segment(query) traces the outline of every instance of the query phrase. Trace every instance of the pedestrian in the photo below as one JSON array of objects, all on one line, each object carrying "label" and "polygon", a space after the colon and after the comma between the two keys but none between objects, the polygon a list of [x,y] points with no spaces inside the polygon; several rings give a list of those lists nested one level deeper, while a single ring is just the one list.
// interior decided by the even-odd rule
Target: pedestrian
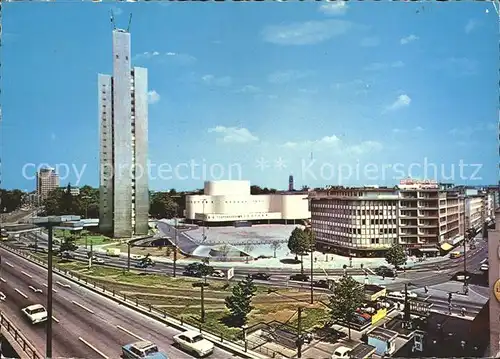
[{"label": "pedestrian", "polygon": [[464,308],[463,306],[461,309],[461,315],[464,316],[465,316],[466,310],[465,306]]},{"label": "pedestrian", "polygon": [[428,292],[428,288],[429,287],[425,286],[424,287],[425,294],[429,293]]}]

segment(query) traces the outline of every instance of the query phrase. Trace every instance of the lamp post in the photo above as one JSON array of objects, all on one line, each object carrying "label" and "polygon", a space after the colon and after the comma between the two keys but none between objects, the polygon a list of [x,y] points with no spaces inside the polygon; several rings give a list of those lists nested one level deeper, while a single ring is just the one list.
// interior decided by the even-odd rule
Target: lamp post
[{"label": "lamp post", "polygon": [[464,196],[464,213],[463,211],[464,217],[463,226],[464,240],[463,244],[464,252],[464,291],[467,292],[467,285],[468,287],[467,278],[467,248],[466,244],[467,240],[466,221],[466,207],[465,203],[466,199]]},{"label": "lamp post", "polygon": [[203,243],[206,239],[206,237],[205,230],[206,230],[205,225],[206,225],[205,220],[205,205],[207,202],[206,198],[205,200],[204,198],[202,202],[203,210],[203,215],[202,222],[203,230],[202,241]]},{"label": "lamp post", "polygon": [[177,254],[178,236],[178,218],[177,213],[176,211],[175,225],[174,232],[175,230],[174,236],[175,234],[174,245],[174,249],[173,268],[173,275],[174,279],[176,276],[176,272]]},{"label": "lamp post", "polygon": [[46,323],[46,358],[52,358],[52,327],[53,309],[52,305],[53,283],[52,261],[53,247],[53,229],[59,227],[62,223],[72,221],[79,221],[81,216],[73,216],[69,215],[67,216],[60,216],[40,217],[32,218],[32,223],[40,227],[47,229],[48,233],[48,264],[47,268],[48,272],[47,277],[47,307],[48,319]]}]

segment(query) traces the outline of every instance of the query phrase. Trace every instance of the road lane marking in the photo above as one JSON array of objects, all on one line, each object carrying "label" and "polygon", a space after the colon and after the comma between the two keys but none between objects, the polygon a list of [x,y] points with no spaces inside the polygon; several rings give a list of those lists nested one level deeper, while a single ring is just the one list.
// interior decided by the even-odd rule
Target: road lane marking
[{"label": "road lane marking", "polygon": [[135,334],[130,331],[119,325],[116,325],[116,327],[120,330],[121,330],[130,335],[141,341],[146,341],[146,340],[139,336]]},{"label": "road lane marking", "polygon": [[[52,288],[52,291],[56,293],[58,292],[56,289]],[[48,285],[44,283],[43,286],[48,287]]]},{"label": "road lane marking", "polygon": [[77,338],[84,343],[86,345],[93,350],[98,354],[105,359],[110,359],[107,356],[98,349],[91,344],[87,341],[81,337]]},{"label": "road lane marking", "polygon": [[59,281],[56,281],[56,285],[57,284],[63,287],[67,288],[71,288],[72,287],[68,284],[63,283]]},{"label": "road lane marking", "polygon": [[33,292],[38,293],[42,293],[42,290],[40,289],[38,289],[32,286],[29,286],[29,287]]},{"label": "road lane marking", "polygon": [[59,321],[56,317],[52,316],[52,319],[57,323],[59,323]]},{"label": "road lane marking", "polygon": [[23,271],[21,271],[22,274],[30,278],[32,278],[32,274],[31,276],[30,274]]},{"label": "road lane marking", "polygon": [[25,298],[26,299],[28,299],[28,296],[20,291],[19,289],[15,288],[15,291]]},{"label": "road lane marking", "polygon": [[14,267],[11,263],[7,262],[5,262],[5,264],[13,268]]},{"label": "road lane marking", "polygon": [[0,292],[0,299],[1,301],[5,301],[6,299],[6,295],[2,292]]},{"label": "road lane marking", "polygon": [[87,311],[92,314],[94,314],[94,311],[75,301],[72,301],[73,304]]},{"label": "road lane marking", "polygon": [[0,277],[0,280],[5,283],[6,283],[6,280],[4,278]]}]

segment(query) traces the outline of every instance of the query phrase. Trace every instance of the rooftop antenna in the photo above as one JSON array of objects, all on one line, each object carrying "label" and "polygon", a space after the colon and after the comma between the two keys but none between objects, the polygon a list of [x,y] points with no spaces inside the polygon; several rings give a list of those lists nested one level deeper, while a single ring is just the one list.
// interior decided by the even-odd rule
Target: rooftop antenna
[{"label": "rooftop antenna", "polygon": [[113,26],[113,30],[116,30],[116,26],[114,17],[113,10],[110,10],[110,20]]},{"label": "rooftop antenna", "polygon": [[130,13],[129,19],[128,23],[127,32],[131,32],[129,31],[130,29],[132,17],[132,13]]}]

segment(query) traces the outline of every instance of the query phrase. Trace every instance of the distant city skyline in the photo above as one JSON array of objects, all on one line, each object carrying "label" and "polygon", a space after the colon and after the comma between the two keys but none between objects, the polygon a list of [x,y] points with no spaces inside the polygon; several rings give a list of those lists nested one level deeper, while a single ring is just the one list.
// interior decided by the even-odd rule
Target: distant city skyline
[{"label": "distant city skyline", "polygon": [[[134,52],[130,56],[134,63],[149,69],[149,163],[154,164],[148,186],[153,190],[201,188],[204,180],[247,179],[256,185],[285,189],[292,173],[295,187],[333,185],[393,185],[407,175],[412,164],[436,163],[439,174],[427,176],[415,167],[413,176],[470,185],[496,183],[498,179],[497,17],[488,3],[462,3],[456,6],[440,3],[419,4],[410,2],[400,6],[394,3],[307,3],[267,4],[265,14],[260,8],[231,4],[225,7],[163,4],[79,5],[55,4],[49,9],[43,4],[31,4],[29,11],[17,3],[4,3],[3,44],[3,133],[2,184],[5,188],[35,189],[33,176],[39,164],[48,163],[51,168],[65,163],[70,174],[60,173],[61,184],[99,186],[99,147],[95,100],[96,72],[110,73],[109,48],[109,10],[113,8],[118,25],[126,26],[129,12],[133,11]],[[344,178],[337,173],[339,168],[351,168],[354,175]],[[459,172],[460,163],[469,165],[461,176]],[[33,165],[23,174],[23,168],[28,162]],[[400,173],[394,169],[398,164],[405,170]],[[35,56],[26,56],[26,49],[32,52]]]}]

